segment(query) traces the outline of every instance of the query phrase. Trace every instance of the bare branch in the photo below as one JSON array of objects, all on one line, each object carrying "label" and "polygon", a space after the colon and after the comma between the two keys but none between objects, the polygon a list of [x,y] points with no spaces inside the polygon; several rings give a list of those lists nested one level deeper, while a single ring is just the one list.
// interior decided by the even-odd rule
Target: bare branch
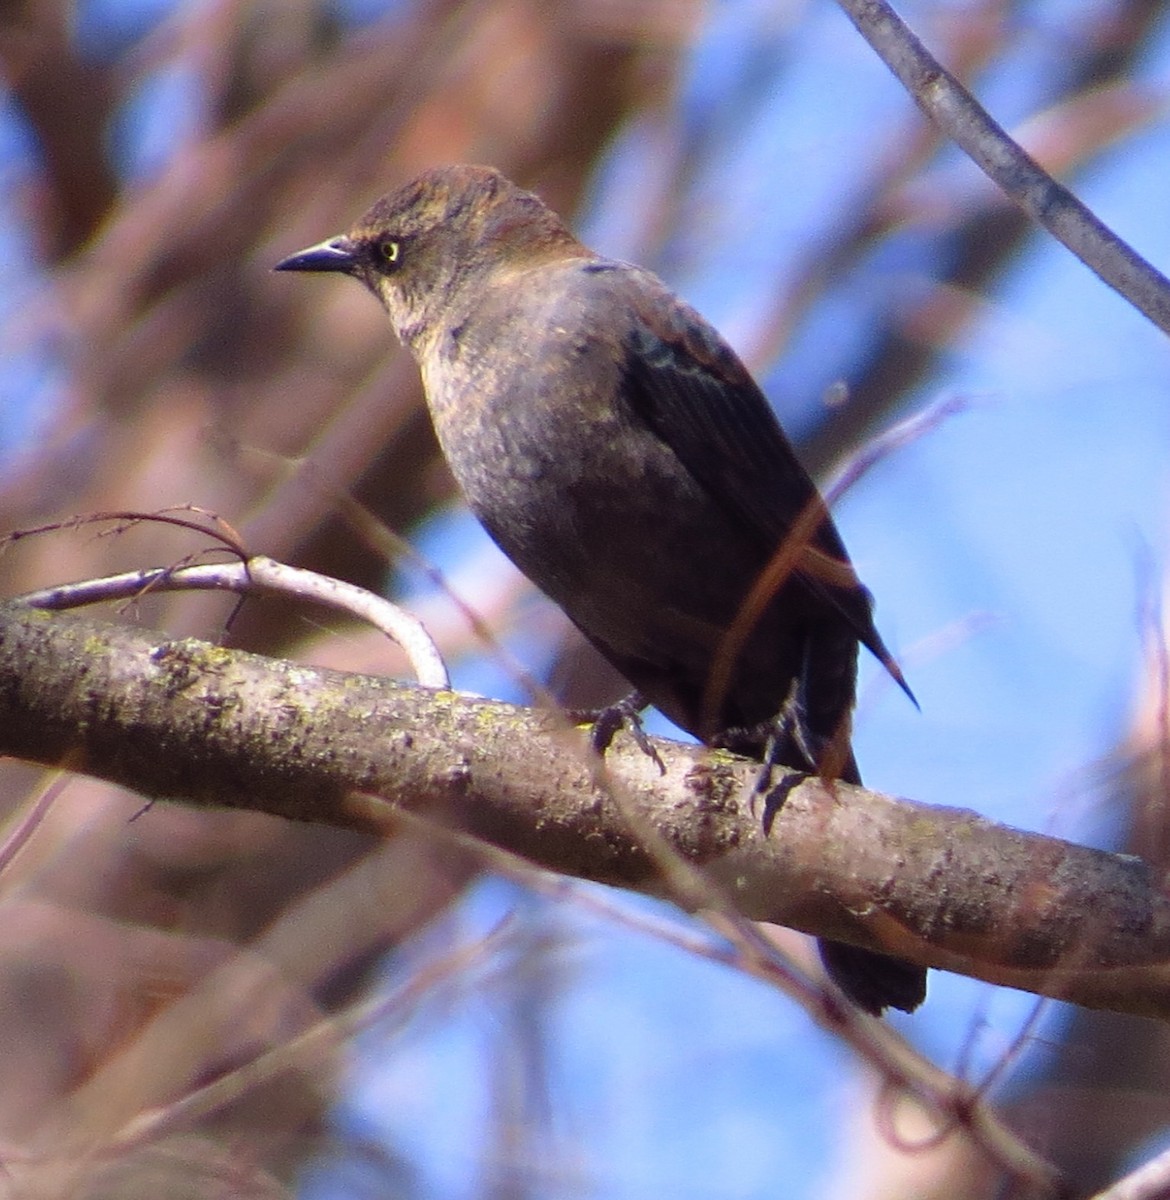
[{"label": "bare branch", "polygon": [[884,0],[838,0],[847,15],[932,121],[954,140],[1000,188],[1092,270],[1164,332],[1170,333],[1170,281],[1142,258],[1008,136],[979,103],[927,50]]},{"label": "bare branch", "polygon": [[32,607],[57,611],[114,599],[132,599],[148,592],[198,590],[228,591],[240,594],[284,593],[350,614],[373,625],[403,649],[421,686],[440,689],[449,688],[449,675],[438,649],[420,620],[401,607],[362,588],[310,571],[291,567],[264,556],[254,556],[242,562],[206,564],[166,568],[150,568],[56,586],[20,596],[16,602]]},{"label": "bare branch", "polygon": [[1090,1200],[1163,1200],[1170,1192],[1170,1151],[1164,1151],[1135,1170],[1094,1195]]},{"label": "bare branch", "polygon": [[0,608],[0,753],[78,769],[155,797],[260,810],[294,819],[381,830],[395,827],[395,806],[419,812],[555,870],[659,895],[671,888],[622,813],[628,809],[730,895],[744,916],[885,950],[903,958],[1085,1005],[1158,1017],[1170,1017],[1170,905],[1143,861],[998,826],[964,809],[928,807],[859,789],[793,776],[784,781],[785,801],[765,832],[748,803],[758,766],[730,755],[659,740],[666,774],[626,739],[618,739],[607,760],[612,789],[599,779],[584,739],[555,714],[325,670],[20,608]]}]

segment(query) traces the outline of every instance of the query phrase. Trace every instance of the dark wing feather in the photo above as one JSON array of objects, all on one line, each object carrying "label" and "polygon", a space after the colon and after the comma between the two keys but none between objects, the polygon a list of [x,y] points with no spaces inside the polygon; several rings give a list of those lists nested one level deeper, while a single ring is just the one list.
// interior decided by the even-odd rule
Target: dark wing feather
[{"label": "dark wing feather", "polygon": [[625,349],[625,371],[630,401],[639,416],[675,454],[695,480],[761,542],[761,568],[790,534],[795,521],[812,505],[823,512],[810,544],[832,561],[841,578],[840,586],[799,570],[803,585],[843,615],[861,643],[868,647],[913,700],[901,672],[873,625],[870,596],[853,574],[843,543],[814,485],[796,457],[766,399],[740,360],[710,324],[647,273],[634,269],[642,284]]},{"label": "dark wing feather", "polygon": [[[843,544],[810,478],[800,465],[765,398],[741,362],[711,326],[646,272],[611,264],[608,269],[632,272],[642,286],[621,293],[636,296],[624,352],[625,393],[639,418],[668,446],[699,485],[760,542],[761,570],[811,504],[824,512],[811,541],[814,548],[846,569],[829,574],[835,581],[800,571],[801,584],[838,611],[859,641],[873,652],[913,701],[913,696],[873,624],[871,598],[852,573]],[[910,1012],[922,1002],[926,988],[926,970],[869,950],[821,940],[821,953],[830,976],[865,1010],[879,1016],[888,1005]],[[846,777],[860,781],[851,756],[845,767]]]}]

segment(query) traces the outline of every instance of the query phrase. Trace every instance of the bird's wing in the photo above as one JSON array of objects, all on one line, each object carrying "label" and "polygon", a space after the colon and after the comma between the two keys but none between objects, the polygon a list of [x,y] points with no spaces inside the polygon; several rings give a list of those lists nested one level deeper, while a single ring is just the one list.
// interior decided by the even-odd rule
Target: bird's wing
[{"label": "bird's wing", "polygon": [[767,562],[796,531],[808,531],[795,551],[794,570],[806,587],[842,614],[862,644],[868,647],[913,700],[899,667],[883,643],[873,622],[870,596],[856,577],[838,533],[813,482],[802,467],[758,385],[717,331],[648,272],[623,266],[617,270],[634,273],[641,286],[621,292],[628,304],[631,293],[636,297],[625,352],[624,369],[630,402],[637,414],[672,451],[703,489],[761,542],[761,563]]}]

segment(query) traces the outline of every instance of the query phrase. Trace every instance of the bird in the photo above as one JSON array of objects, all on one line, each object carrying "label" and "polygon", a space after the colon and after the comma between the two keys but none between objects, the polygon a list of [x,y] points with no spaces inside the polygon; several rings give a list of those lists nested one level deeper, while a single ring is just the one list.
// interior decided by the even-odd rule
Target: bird
[{"label": "bird", "polygon": [[[909,694],[903,676],[874,626],[872,597],[857,578],[829,511],[748,369],[715,328],[652,272],[587,249],[549,206],[489,166],[453,165],[430,168],[378,200],[349,231],[280,260],[275,270],[342,273],[363,282],[384,307],[397,338],[414,355],[440,447],[471,510],[514,564],[551,599],[647,702],[700,741],[794,770],[860,783],[849,740],[859,646],[865,645]],[[911,1012],[925,997],[925,969],[868,949],[822,939],[819,950],[828,974],[857,1006],[878,1016],[889,1006]]]}]

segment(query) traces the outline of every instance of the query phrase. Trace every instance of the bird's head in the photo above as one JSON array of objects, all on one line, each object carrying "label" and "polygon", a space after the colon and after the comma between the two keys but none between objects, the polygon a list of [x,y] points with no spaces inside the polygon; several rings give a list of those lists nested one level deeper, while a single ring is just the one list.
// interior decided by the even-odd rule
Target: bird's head
[{"label": "bird's head", "polygon": [[490,285],[497,273],[511,273],[550,259],[588,255],[556,214],[535,195],[521,189],[490,167],[452,166],[429,170],[377,201],[350,231],[283,259],[274,269],[341,272],[362,280],[382,302],[400,339],[417,353],[442,323],[467,310],[479,290]]}]

